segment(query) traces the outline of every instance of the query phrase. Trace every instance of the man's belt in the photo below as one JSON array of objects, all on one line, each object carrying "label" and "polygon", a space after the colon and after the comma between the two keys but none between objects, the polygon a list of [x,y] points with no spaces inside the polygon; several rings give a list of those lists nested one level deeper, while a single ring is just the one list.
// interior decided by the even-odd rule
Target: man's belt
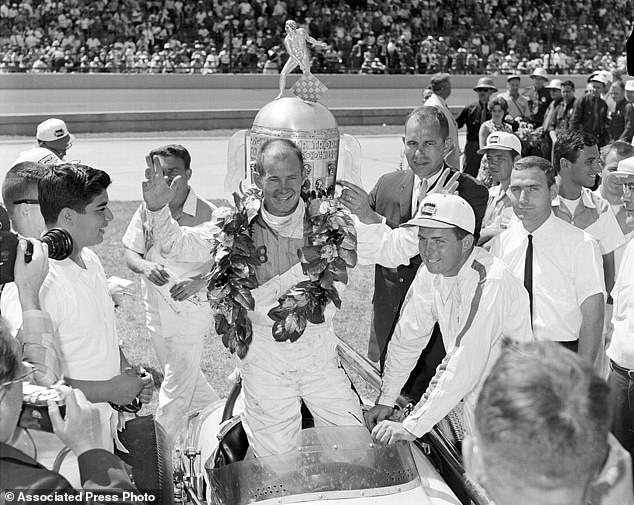
[{"label": "man's belt", "polygon": [[634,370],[629,369],[622,367],[618,365],[612,360],[610,360],[610,366],[612,370],[619,374],[629,378],[630,379],[634,379]]}]

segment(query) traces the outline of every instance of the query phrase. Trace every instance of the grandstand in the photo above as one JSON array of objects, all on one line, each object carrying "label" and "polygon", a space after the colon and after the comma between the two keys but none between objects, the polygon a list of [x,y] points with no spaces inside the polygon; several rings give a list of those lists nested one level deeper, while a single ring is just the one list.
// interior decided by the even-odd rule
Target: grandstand
[{"label": "grandstand", "polygon": [[445,71],[461,74],[492,74],[529,73],[538,66],[544,66],[553,74],[588,73],[595,69],[618,70],[625,68],[624,42],[631,30],[632,10],[631,0],[582,0],[575,2],[536,0],[387,0],[321,1],[285,0],[96,0],[24,0],[0,3],[0,72],[161,73],[277,73],[286,56],[282,44],[284,20],[294,19],[305,25],[312,36],[329,44],[329,49],[313,51],[312,72],[343,73],[430,73]]}]

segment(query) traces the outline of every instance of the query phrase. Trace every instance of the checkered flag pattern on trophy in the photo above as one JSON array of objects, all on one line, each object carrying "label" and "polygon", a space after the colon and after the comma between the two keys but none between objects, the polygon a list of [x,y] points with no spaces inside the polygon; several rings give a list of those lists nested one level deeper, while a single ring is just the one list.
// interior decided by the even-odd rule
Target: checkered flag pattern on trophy
[{"label": "checkered flag pattern on trophy", "polygon": [[328,90],[327,86],[325,85],[317,78],[313,74],[307,73],[309,74],[303,74],[291,88],[291,92],[296,96],[301,99],[308,102],[318,102],[323,94]]}]

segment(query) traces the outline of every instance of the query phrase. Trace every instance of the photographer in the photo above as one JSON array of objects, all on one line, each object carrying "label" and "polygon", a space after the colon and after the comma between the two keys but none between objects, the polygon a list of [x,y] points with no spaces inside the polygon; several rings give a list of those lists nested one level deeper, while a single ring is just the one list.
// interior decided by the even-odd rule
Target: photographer
[{"label": "photographer", "polygon": [[[22,403],[22,382],[30,375],[21,359],[21,354],[15,341],[8,332],[4,321],[0,320],[0,489],[22,491],[27,494],[38,495],[38,491],[76,493],[64,477],[47,469],[26,454],[11,446],[16,430]],[[99,489],[102,493],[122,503],[131,503],[124,499],[123,491],[136,491],[128,476],[123,464],[118,458],[104,449],[98,412],[86,399],[82,391],[64,388],[63,393],[66,412],[63,418],[55,402],[49,401],[49,413],[55,433],[77,456],[83,489]],[[51,322],[47,313],[41,311],[38,293],[48,271],[47,246],[37,241],[32,240],[33,252],[30,263],[25,262],[27,243],[25,239],[20,239],[15,266],[15,281],[24,313],[24,329],[38,330],[30,326],[34,317]],[[103,493],[106,489],[111,493]]]}]

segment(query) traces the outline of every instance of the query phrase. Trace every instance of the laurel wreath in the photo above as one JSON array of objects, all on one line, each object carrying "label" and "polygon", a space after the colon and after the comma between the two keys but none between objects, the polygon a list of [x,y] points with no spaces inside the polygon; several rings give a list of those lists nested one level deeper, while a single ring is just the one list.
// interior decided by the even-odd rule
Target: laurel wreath
[{"label": "laurel wreath", "polygon": [[[267,313],[273,321],[272,335],[276,341],[296,341],[304,332],[308,323],[319,324],[325,321],[324,310],[331,301],[338,309],[342,304],[334,281],[348,284],[348,268],[353,268],[357,262],[357,239],[353,221],[347,209],[340,204],[337,199],[312,200],[306,208],[309,225],[308,244],[297,251],[304,273],[309,279],[295,284],[278,299],[278,304]],[[254,269],[262,263],[252,238],[252,226],[259,213],[261,205],[261,192],[255,186],[245,190],[242,196],[234,193],[235,208],[223,207],[214,211],[213,224],[216,228],[211,253],[214,264],[208,276],[208,297],[214,316],[215,329],[226,347],[241,358],[246,356],[253,337],[252,325],[248,312],[254,310],[255,304],[251,291],[259,286]]]}]

